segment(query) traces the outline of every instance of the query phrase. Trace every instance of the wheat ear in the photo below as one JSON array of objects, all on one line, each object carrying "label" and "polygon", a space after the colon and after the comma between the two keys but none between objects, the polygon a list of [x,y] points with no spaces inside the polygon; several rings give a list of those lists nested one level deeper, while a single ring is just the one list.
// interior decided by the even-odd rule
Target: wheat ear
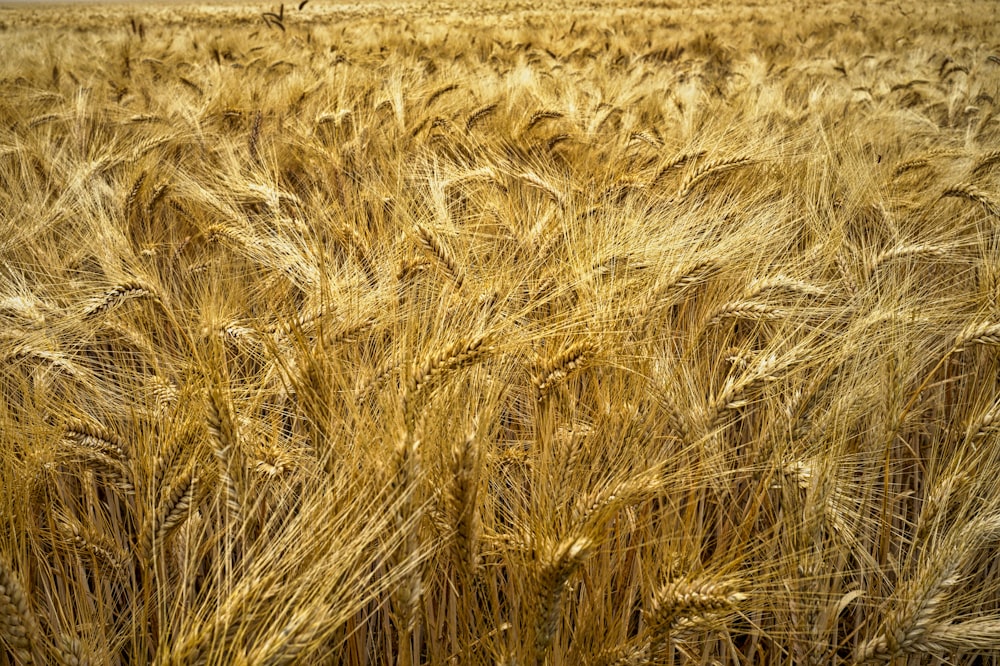
[{"label": "wheat ear", "polygon": [[3,366],[12,365],[23,360],[31,361],[60,370],[72,377],[79,379],[84,377],[83,371],[67,358],[65,354],[57,351],[51,351],[37,348],[29,344],[25,344],[16,347],[5,354],[2,362]]},{"label": "wheat ear", "polygon": [[880,267],[891,261],[899,259],[923,257],[938,258],[945,257],[948,251],[944,248],[939,246],[923,244],[900,244],[889,249],[875,256],[870,262],[867,268],[867,274],[870,276],[874,275]]},{"label": "wheat ear", "polygon": [[747,396],[767,384],[777,379],[776,372],[790,365],[788,361],[781,362],[777,356],[772,354],[762,357],[752,369],[745,375],[737,379],[729,379],[710,404],[704,418],[705,433],[710,433],[724,426],[728,421],[730,412],[743,407],[747,405]]},{"label": "wheat ear", "polygon": [[972,323],[964,328],[955,338],[952,348],[952,352],[957,353],[965,350],[973,345],[996,346],[1000,345],[1000,323],[990,322]]},{"label": "wheat ear", "polygon": [[641,474],[636,477],[622,481],[591,495],[583,501],[583,508],[576,523],[584,526],[595,533],[600,532],[610,519],[624,506],[638,502],[649,497],[662,487],[662,483],[654,475],[646,474]]},{"label": "wheat ear", "polygon": [[765,293],[774,293],[784,295],[814,297],[821,297],[829,295],[829,290],[782,274],[772,277],[754,280],[747,288],[743,295],[744,299],[754,299]]},{"label": "wheat ear", "polygon": [[983,154],[978,157],[972,170],[972,174],[977,174],[982,172],[994,165],[1000,162],[1000,148]]},{"label": "wheat ear", "polygon": [[533,172],[523,172],[518,174],[518,178],[528,185],[545,193],[558,207],[563,207],[565,202],[564,196],[558,192],[555,187]]},{"label": "wheat ear", "polygon": [[962,198],[972,202],[980,204],[986,211],[992,215],[1000,216],[1000,207],[987,193],[970,183],[958,183],[948,188],[942,193],[942,197]]},{"label": "wheat ear", "polygon": [[755,160],[748,157],[737,157],[737,158],[714,160],[700,166],[690,173],[682,182],[675,199],[682,200],[686,198],[697,184],[709,177],[752,164]]},{"label": "wheat ear", "polygon": [[719,269],[719,263],[712,259],[704,259],[693,262],[681,269],[675,270],[656,290],[653,298],[654,302],[669,302],[671,298],[688,288],[703,282],[716,273]]},{"label": "wheat ear", "polygon": [[143,558],[152,559],[155,555],[155,549],[162,546],[165,541],[189,516],[195,504],[198,479],[191,467],[178,476],[174,483],[164,494],[156,510],[146,521],[140,546],[140,552]]},{"label": "wheat ear", "polygon": [[91,666],[94,662],[83,643],[78,639],[65,636],[59,636],[55,649],[55,655],[60,666]]},{"label": "wheat ear", "polygon": [[94,301],[84,309],[83,314],[84,318],[92,318],[98,315],[116,310],[129,300],[140,299],[148,299],[159,303],[159,298],[154,290],[149,286],[137,281],[128,281],[115,286],[104,294],[104,296]]},{"label": "wheat ear", "polygon": [[450,484],[448,497],[452,523],[455,529],[454,551],[460,570],[468,574],[476,569],[478,562],[477,544],[480,531],[480,525],[477,504],[479,481],[479,453],[477,442],[476,428],[474,425],[461,444],[452,451],[452,483]]},{"label": "wheat ear", "polygon": [[427,98],[424,106],[429,107],[438,99],[445,94],[459,88],[458,83],[450,83],[432,92]]},{"label": "wheat ear", "polygon": [[115,569],[119,568],[125,560],[125,553],[111,539],[97,534],[69,516],[64,515],[59,518],[58,529],[65,540],[80,552],[89,552]]},{"label": "wheat ear", "polygon": [[542,401],[553,387],[564,381],[573,373],[582,367],[585,362],[592,356],[595,350],[594,345],[587,341],[575,343],[541,364],[532,379],[537,395],[537,400]]},{"label": "wheat ear", "polygon": [[475,126],[477,124],[488,116],[495,112],[498,106],[496,103],[492,103],[481,107],[468,116],[465,124],[467,131],[471,131]]},{"label": "wheat ear", "polygon": [[706,151],[697,151],[699,152],[685,153],[681,154],[675,157],[659,168],[659,169],[651,181],[650,185],[655,185],[671,171],[677,170],[681,169],[684,165],[693,160],[698,159],[706,154]]},{"label": "wheat ear", "polygon": [[4,560],[0,559],[0,636],[10,649],[18,661],[25,664],[31,664],[39,641],[39,632],[36,621],[32,613],[23,587],[12,570]]},{"label": "wheat ear", "polygon": [[404,412],[408,423],[414,424],[419,400],[433,389],[444,375],[475,363],[484,355],[492,350],[486,336],[478,336],[468,340],[460,340],[450,344],[441,351],[426,358],[415,367],[407,379],[404,401]]},{"label": "wheat ear", "polygon": [[525,132],[530,130],[543,121],[547,119],[555,119],[562,118],[563,114],[557,111],[543,110],[539,110],[534,113],[529,120],[524,129]]},{"label": "wheat ear", "polygon": [[995,654],[1000,641],[1000,620],[994,618],[970,620],[957,623],[938,625],[923,638],[922,652],[934,654],[938,653]]},{"label": "wheat ear", "polygon": [[956,530],[937,548],[928,553],[921,561],[913,577],[898,588],[894,595],[895,601],[885,618],[878,634],[861,645],[856,653],[858,662],[890,660],[901,654],[924,651],[928,639],[936,633],[941,625],[940,609],[959,580],[960,572],[973,553],[988,540],[995,539],[1000,529],[1000,520],[994,516],[977,519]]},{"label": "wheat ear", "polygon": [[124,206],[126,214],[130,214],[133,210],[137,201],[141,189],[146,179],[147,175],[144,170],[138,177],[127,195]]},{"label": "wheat ear", "polygon": [[415,230],[422,246],[436,261],[440,267],[455,283],[456,287],[460,288],[464,282],[465,274],[446,245],[431,231],[422,225],[416,223]]},{"label": "wheat ear", "polygon": [[894,168],[893,173],[894,177],[898,177],[909,171],[929,166],[930,162],[928,157],[924,156],[904,161],[900,163]]},{"label": "wheat ear", "polygon": [[120,440],[104,428],[77,420],[70,420],[65,424],[64,436],[82,446],[90,448],[109,455],[122,464],[127,464],[128,458],[124,446]]},{"label": "wheat ear", "polygon": [[788,313],[783,309],[764,303],[742,299],[725,303],[714,311],[709,317],[704,327],[706,330],[718,324],[727,319],[745,319],[759,321],[765,321],[785,318]]},{"label": "wheat ear", "polygon": [[262,112],[258,108],[254,115],[253,121],[248,139],[248,150],[251,160],[257,162],[259,157],[258,148],[261,130],[262,120]]},{"label": "wheat ear", "polygon": [[243,472],[241,462],[242,458],[236,428],[228,401],[221,388],[216,387],[209,390],[207,406],[207,425],[215,457],[219,464],[220,474],[224,482],[226,497],[225,506],[232,526],[240,526],[243,513],[243,503],[242,484]]},{"label": "wheat ear", "polygon": [[745,594],[735,591],[733,582],[713,582],[683,579],[668,583],[662,587],[653,595],[648,612],[644,616],[650,643],[650,651],[654,656],[661,655],[669,643],[671,631],[684,621],[699,619],[735,611],[740,603],[748,599]]},{"label": "wheat ear", "polygon": [[967,440],[972,444],[973,448],[990,434],[997,432],[1000,427],[1000,401],[999,399],[969,425]]},{"label": "wheat ear", "polygon": [[566,583],[590,553],[594,545],[592,541],[585,537],[574,537],[555,544],[540,560],[538,572],[538,612],[535,629],[535,650],[537,662],[541,665],[554,637],[561,612]]}]

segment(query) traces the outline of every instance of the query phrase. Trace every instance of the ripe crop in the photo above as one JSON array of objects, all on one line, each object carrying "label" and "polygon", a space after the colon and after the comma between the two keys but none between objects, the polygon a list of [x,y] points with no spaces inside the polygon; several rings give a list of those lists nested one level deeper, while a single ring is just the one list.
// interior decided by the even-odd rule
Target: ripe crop
[{"label": "ripe crop", "polygon": [[1000,585],[995,554],[1000,532],[1000,211],[1000,21],[991,2],[831,4],[813,13],[741,2],[526,3],[312,2],[291,6],[84,5],[0,7],[0,598],[0,664],[696,664],[995,663],[1000,653]]}]

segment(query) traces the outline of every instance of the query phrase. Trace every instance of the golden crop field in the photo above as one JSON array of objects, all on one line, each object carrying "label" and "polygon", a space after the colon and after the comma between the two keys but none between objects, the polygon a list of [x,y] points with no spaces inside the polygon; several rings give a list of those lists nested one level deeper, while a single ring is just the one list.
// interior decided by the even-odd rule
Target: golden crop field
[{"label": "golden crop field", "polygon": [[1000,15],[995,2],[801,3],[706,2],[310,2],[300,5],[5,5],[0,18],[0,664],[315,665],[998,664],[1000,657]]}]

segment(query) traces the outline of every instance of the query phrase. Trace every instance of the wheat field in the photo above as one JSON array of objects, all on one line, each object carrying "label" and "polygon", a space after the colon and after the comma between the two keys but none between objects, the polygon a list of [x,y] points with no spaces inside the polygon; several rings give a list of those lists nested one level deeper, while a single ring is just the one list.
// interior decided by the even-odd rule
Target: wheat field
[{"label": "wheat field", "polygon": [[1000,650],[1000,28],[995,2],[803,3],[675,2],[311,2],[300,5],[4,5],[0,18],[0,664],[480,665],[999,664]]}]

